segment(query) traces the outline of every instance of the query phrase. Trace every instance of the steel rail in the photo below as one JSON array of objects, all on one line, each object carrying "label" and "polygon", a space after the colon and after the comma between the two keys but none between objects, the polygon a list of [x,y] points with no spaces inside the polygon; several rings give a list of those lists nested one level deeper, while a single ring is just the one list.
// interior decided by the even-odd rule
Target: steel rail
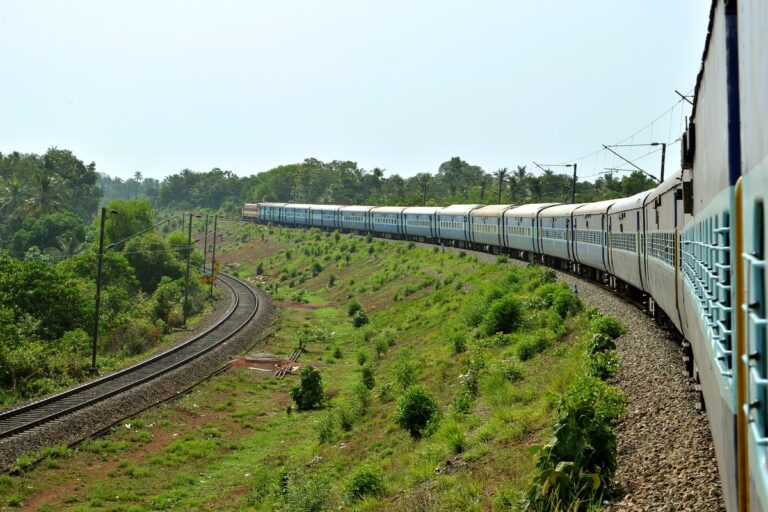
[{"label": "steel rail", "polygon": [[[232,305],[221,319],[201,333],[178,345],[152,357],[103,377],[98,378],[62,392],[22,406],[0,413],[0,438],[7,438],[28,430],[99,402],[166,374],[188,363],[222,344],[240,331],[251,320],[258,310],[259,302],[257,295],[246,283],[232,276],[225,276],[218,280],[233,292],[234,300]],[[232,319],[236,325],[217,338],[210,338]],[[115,382],[121,379],[127,381],[123,383]],[[239,292],[236,288],[242,288]]]}]

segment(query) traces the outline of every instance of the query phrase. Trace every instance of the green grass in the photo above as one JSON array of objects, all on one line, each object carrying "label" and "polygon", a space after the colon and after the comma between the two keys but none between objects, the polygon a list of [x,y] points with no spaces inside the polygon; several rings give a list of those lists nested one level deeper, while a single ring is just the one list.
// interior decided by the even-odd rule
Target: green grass
[{"label": "green grass", "polygon": [[[333,236],[312,230],[263,229],[265,239],[237,245],[222,258],[224,263],[241,262],[240,277],[251,277],[260,263],[266,276],[285,275],[257,283],[280,301],[302,296],[301,304],[280,309],[277,325],[265,346],[256,346],[255,352],[291,353],[305,324],[324,335],[309,344],[299,363],[313,365],[322,372],[324,389],[330,397],[320,409],[288,415],[289,391],[298,378],[289,376],[283,382],[247,369],[230,371],[214,378],[172,404],[148,411],[106,437],[84,443],[57,468],[36,468],[0,486],[0,499],[29,499],[45,485],[58,485],[65,489],[50,506],[57,510],[251,510],[301,510],[346,507],[350,498],[348,476],[362,464],[381,477],[384,486],[371,484],[376,491],[356,497],[356,510],[381,510],[432,503],[440,510],[478,510],[498,507],[526,488],[534,464],[527,447],[548,437],[554,415],[552,397],[583,371],[586,340],[591,337],[591,326],[582,312],[561,318],[535,297],[536,289],[551,278],[540,270],[496,262],[482,263],[474,257],[350,235]],[[402,360],[411,365],[416,382],[427,386],[439,404],[441,419],[430,435],[416,440],[393,423],[393,413],[403,389]],[[521,305],[515,322],[480,322],[476,325],[512,327],[509,334],[491,335],[465,325],[464,317],[476,304],[481,314],[491,309],[492,297],[512,292]],[[467,390],[464,376],[470,367],[478,367],[476,384],[467,399],[467,412],[460,414],[454,404]],[[371,322],[356,329],[346,311],[351,298],[358,300]],[[370,391],[361,391],[360,353],[374,367],[375,387]],[[107,477],[100,475],[93,466],[118,465]],[[38,483],[32,491],[25,486],[31,479]],[[65,485],[80,477],[79,487]]]}]

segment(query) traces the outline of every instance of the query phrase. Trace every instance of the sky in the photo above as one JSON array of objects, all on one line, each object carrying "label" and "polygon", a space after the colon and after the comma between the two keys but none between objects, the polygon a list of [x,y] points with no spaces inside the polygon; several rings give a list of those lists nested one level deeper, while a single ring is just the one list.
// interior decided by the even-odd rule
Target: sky
[{"label": "sky", "polygon": [[[245,176],[308,158],[350,160],[369,170],[376,167],[405,176],[436,171],[441,163],[456,155],[490,173],[501,167],[578,162],[580,178],[590,179],[621,161],[601,149],[601,144],[674,142],[689,108],[673,91],[691,92],[699,69],[708,22],[708,0],[472,0],[242,0],[204,1],[0,0],[0,152],[43,152],[50,147],[72,150],[84,162],[96,161],[98,171],[128,179],[137,171],[158,179],[186,168],[201,172],[217,167]],[[635,163],[656,175],[660,154],[651,154]],[[631,160],[659,147],[616,148]],[[669,147],[667,165],[678,165],[679,146]]]}]

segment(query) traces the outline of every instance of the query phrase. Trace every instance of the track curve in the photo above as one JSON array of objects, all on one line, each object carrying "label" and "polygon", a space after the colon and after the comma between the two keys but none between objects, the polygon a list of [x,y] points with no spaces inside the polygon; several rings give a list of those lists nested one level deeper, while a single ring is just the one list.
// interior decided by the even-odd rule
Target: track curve
[{"label": "track curve", "polygon": [[11,437],[112,397],[130,389],[135,386],[148,382],[188,363],[222,344],[243,329],[255,315],[259,306],[258,296],[246,283],[234,277],[222,274],[218,276],[219,283],[233,291],[234,299],[232,305],[220,320],[201,333],[182,343],[164,352],[121,370],[29,404],[0,413],[0,439]]}]

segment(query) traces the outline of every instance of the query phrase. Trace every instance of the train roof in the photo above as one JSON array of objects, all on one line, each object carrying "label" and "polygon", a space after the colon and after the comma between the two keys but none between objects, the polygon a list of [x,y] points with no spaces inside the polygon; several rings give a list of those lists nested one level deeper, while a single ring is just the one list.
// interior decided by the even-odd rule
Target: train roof
[{"label": "train roof", "polygon": [[582,204],[575,212],[574,210],[574,215],[586,215],[600,213],[598,214],[603,214],[607,213],[608,208],[612,205],[618,200],[612,198],[611,200],[607,200],[596,202]]},{"label": "train roof", "polygon": [[339,209],[343,206],[339,205],[312,205],[310,210],[317,211],[334,211]]},{"label": "train roof", "polygon": [[441,207],[437,213],[440,215],[465,215],[469,214],[472,210],[483,207],[485,205],[477,204],[456,204],[446,207],[442,208]]},{"label": "train roof", "polygon": [[645,191],[626,198],[617,199],[607,213],[612,214],[623,211],[637,209],[642,207],[646,198],[650,193],[652,191]]},{"label": "train roof", "polygon": [[580,203],[578,204],[560,204],[543,208],[540,212],[540,217],[544,216],[549,217],[558,217],[569,216],[577,209],[586,204]]},{"label": "train roof", "polygon": [[267,202],[261,202],[256,204],[267,207],[284,207],[288,204],[287,203]]},{"label": "train roof", "polygon": [[441,208],[437,207],[427,207],[421,206],[423,207],[406,207],[403,212],[406,215],[410,214],[415,215],[433,215]]},{"label": "train roof", "polygon": [[681,184],[682,178],[682,170],[678,170],[668,177],[665,181],[658,185],[655,189],[651,190],[646,202],[650,202],[650,201],[676,187]]},{"label": "train roof", "polygon": [[385,214],[390,213],[400,214],[406,208],[404,207],[383,206],[385,207],[375,207],[370,211],[373,213],[381,213]]},{"label": "train roof", "polygon": [[285,205],[285,208],[302,209],[308,209],[315,205],[309,204],[293,204],[289,203]]},{"label": "train roof", "polygon": [[514,205],[489,205],[471,211],[469,216],[476,217],[501,217],[505,211],[509,209],[514,207]]},{"label": "train roof", "polygon": [[557,205],[562,203],[535,203],[533,204],[528,204],[519,206],[505,211],[504,214],[507,217],[535,217],[539,211],[545,208]]},{"label": "train roof", "polygon": [[339,211],[346,212],[367,212],[376,207],[372,206],[356,205],[353,205],[349,206],[342,206]]}]

